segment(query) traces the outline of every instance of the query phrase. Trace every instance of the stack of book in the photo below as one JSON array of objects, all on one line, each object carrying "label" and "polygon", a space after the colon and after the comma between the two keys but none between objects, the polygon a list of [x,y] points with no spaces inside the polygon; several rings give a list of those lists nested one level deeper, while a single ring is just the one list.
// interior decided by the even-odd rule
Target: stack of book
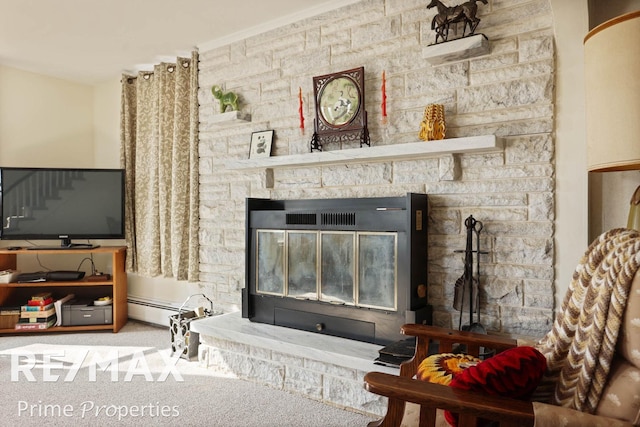
[{"label": "stack of book", "polygon": [[14,329],[23,330],[31,330],[46,329],[56,324],[56,310],[54,305],[54,301],[50,292],[44,292],[33,295],[28,301],[26,305],[21,306],[20,318]]}]

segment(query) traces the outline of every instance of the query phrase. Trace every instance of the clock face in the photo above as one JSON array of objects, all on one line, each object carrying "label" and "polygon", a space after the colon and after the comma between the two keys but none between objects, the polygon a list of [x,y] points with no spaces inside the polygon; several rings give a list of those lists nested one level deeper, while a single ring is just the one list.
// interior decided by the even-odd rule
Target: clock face
[{"label": "clock face", "polygon": [[360,107],[360,94],[359,89],[355,82],[349,77],[341,76],[329,80],[324,86],[319,96],[319,112],[322,118],[329,126],[338,128],[351,122],[357,114]]},{"label": "clock face", "polygon": [[367,114],[365,107],[364,66],[344,71],[313,77],[315,109],[314,132],[311,142],[311,151],[318,150],[322,151],[322,144],[333,144],[340,147],[344,144],[351,144],[359,141],[361,145],[370,145],[367,123]]}]

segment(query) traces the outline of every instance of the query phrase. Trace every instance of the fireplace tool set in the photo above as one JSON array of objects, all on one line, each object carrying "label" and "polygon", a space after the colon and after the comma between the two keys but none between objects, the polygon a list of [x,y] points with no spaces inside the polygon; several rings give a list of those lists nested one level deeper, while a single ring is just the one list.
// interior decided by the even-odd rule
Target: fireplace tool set
[{"label": "fireplace tool set", "polygon": [[[456,253],[465,252],[464,273],[455,283],[454,298],[454,309],[460,311],[459,324],[460,330],[486,334],[486,330],[480,322],[479,295],[479,280],[480,276],[479,255],[489,253],[480,251],[480,233],[483,227],[482,222],[475,220],[471,214],[465,221],[466,231],[466,247],[464,251],[456,249]],[[465,309],[469,309],[469,324],[463,326],[462,321],[463,313]],[[473,266],[474,268],[474,252],[476,261],[476,276],[474,277]],[[473,249],[473,240],[474,234],[476,241],[476,250]],[[465,299],[468,295],[467,303],[465,303]],[[476,314],[476,319],[474,319],[474,311]]]}]

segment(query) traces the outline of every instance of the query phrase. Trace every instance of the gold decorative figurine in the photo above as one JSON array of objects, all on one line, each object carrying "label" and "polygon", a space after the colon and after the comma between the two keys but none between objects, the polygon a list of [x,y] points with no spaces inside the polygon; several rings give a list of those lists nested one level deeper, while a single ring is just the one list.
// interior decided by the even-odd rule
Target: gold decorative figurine
[{"label": "gold decorative figurine", "polygon": [[437,140],[445,139],[445,134],[446,128],[444,116],[444,105],[440,104],[430,104],[425,108],[424,117],[420,126],[419,138],[424,141]]}]

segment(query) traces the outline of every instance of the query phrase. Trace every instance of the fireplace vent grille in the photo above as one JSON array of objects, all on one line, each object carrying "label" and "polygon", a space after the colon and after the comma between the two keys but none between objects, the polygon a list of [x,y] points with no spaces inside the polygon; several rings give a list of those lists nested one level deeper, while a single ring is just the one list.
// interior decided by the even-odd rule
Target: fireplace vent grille
[{"label": "fireplace vent grille", "polygon": [[356,224],[356,214],[352,212],[350,213],[321,213],[321,225],[342,226],[348,225],[352,226]]},{"label": "fireplace vent grille", "polygon": [[291,225],[317,225],[316,214],[314,213],[287,213],[286,216],[286,224]]}]

